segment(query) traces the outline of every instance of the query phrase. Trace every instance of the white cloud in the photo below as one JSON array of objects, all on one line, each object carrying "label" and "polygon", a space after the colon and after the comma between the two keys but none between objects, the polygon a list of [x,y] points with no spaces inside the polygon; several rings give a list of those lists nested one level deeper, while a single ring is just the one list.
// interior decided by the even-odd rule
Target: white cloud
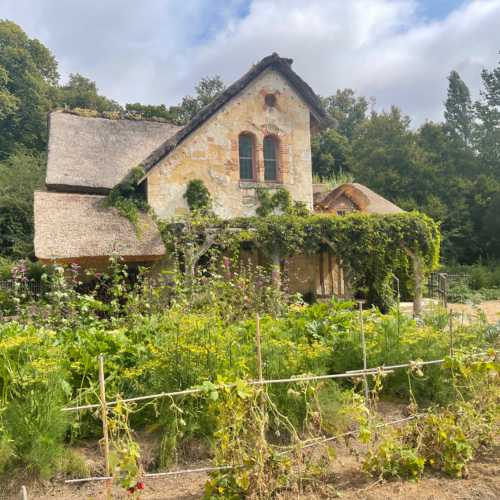
[{"label": "white cloud", "polygon": [[[445,18],[438,21],[423,20],[417,0],[151,0],[141,2],[130,0],[43,0],[2,0],[0,15],[17,21],[32,36],[38,36],[57,55],[63,74],[78,71],[96,80],[103,93],[122,102],[174,103],[191,91],[201,76],[220,74],[229,83],[240,76],[253,63],[274,51],[295,60],[294,68],[318,92],[326,96],[338,88],[351,87],[362,95],[375,97],[381,109],[397,104],[419,124],[426,118],[440,119],[447,86],[446,76],[456,68],[477,96],[482,68],[496,65],[500,56],[500,0],[479,0],[466,2]],[[240,17],[247,3],[247,16]]]}]

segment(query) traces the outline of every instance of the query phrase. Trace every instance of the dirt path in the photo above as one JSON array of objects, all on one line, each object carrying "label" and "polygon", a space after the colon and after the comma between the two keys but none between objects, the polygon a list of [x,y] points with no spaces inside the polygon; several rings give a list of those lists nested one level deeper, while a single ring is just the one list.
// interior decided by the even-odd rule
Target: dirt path
[{"label": "dirt path", "polygon": [[[337,450],[338,455],[332,467],[332,482],[324,487],[320,493],[311,493],[298,496],[294,494],[286,494],[279,497],[285,499],[342,498],[346,500],[383,500],[388,499],[405,500],[497,500],[500,496],[500,445],[486,454],[481,456],[469,465],[469,473],[467,479],[454,479],[439,475],[427,476],[417,482],[401,481],[377,482],[363,473],[355,457],[342,447]],[[140,498],[144,500],[168,500],[172,499],[189,500],[202,498],[207,475],[198,473],[187,475],[170,477],[166,479],[148,480],[146,488]],[[28,490],[30,499],[45,500],[61,499],[68,500],[104,500],[106,496],[106,487],[101,482],[79,486],[69,486],[61,484]],[[114,487],[112,499],[133,498]],[[19,499],[17,494],[0,498]],[[205,463],[199,463],[194,466],[201,467]]]},{"label": "dirt path", "polygon": [[[491,300],[489,301],[485,301],[477,305],[454,303],[449,303],[448,308],[459,314],[464,314],[464,321],[469,321],[477,318],[480,312],[484,313],[487,321],[493,324],[500,321],[500,300]],[[424,299],[423,302],[424,311],[431,311],[433,307],[437,307],[438,301],[434,299]],[[401,311],[406,314],[411,315],[413,314],[413,302],[401,302]]]},{"label": "dirt path", "polygon": [[455,312],[459,313],[463,313],[468,316],[477,316],[478,312],[481,311],[485,314],[486,318],[489,323],[495,323],[500,321],[500,300],[492,300],[488,301],[484,301],[476,306],[465,304],[449,304],[449,307]]}]

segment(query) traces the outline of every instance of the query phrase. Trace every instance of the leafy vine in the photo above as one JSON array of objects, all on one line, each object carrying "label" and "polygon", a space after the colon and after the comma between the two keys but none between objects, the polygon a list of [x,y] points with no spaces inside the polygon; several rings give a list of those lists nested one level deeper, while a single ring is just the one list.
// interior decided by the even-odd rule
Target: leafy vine
[{"label": "leafy vine", "polygon": [[144,169],[141,167],[134,167],[123,181],[116,185],[109,193],[105,201],[105,206],[116,208],[120,214],[129,220],[134,226],[137,232],[139,231],[138,222],[139,212],[148,210],[148,205],[144,195],[139,186],[139,182],[144,175]]}]

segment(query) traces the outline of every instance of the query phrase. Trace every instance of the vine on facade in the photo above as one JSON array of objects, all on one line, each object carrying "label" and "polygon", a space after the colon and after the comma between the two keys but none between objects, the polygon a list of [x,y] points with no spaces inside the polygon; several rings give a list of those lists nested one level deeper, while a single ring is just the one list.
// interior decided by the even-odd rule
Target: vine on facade
[{"label": "vine on facade", "polygon": [[121,215],[129,220],[134,226],[137,232],[139,232],[138,219],[140,211],[147,211],[149,207],[144,194],[139,187],[139,182],[144,175],[144,169],[138,166],[132,169],[125,179],[112,188],[105,201],[105,206],[116,208]]},{"label": "vine on facade", "polygon": [[183,196],[192,212],[198,211],[207,213],[211,208],[212,204],[211,196],[207,188],[201,179],[194,179],[189,182],[185,193]]}]

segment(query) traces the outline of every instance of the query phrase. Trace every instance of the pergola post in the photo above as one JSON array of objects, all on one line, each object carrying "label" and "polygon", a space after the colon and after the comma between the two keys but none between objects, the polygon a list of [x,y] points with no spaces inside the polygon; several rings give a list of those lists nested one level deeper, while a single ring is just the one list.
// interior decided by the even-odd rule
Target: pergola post
[{"label": "pergola post", "polygon": [[414,279],[414,289],[413,312],[413,317],[420,317],[423,307],[423,294],[422,287],[424,276],[424,265],[421,257],[418,255],[406,249],[406,253],[408,254],[411,259],[412,263]]},{"label": "pergola post", "polygon": [[276,251],[271,254],[272,270],[272,283],[275,288],[280,289],[281,285],[281,270],[280,265],[281,261],[279,253]]}]

